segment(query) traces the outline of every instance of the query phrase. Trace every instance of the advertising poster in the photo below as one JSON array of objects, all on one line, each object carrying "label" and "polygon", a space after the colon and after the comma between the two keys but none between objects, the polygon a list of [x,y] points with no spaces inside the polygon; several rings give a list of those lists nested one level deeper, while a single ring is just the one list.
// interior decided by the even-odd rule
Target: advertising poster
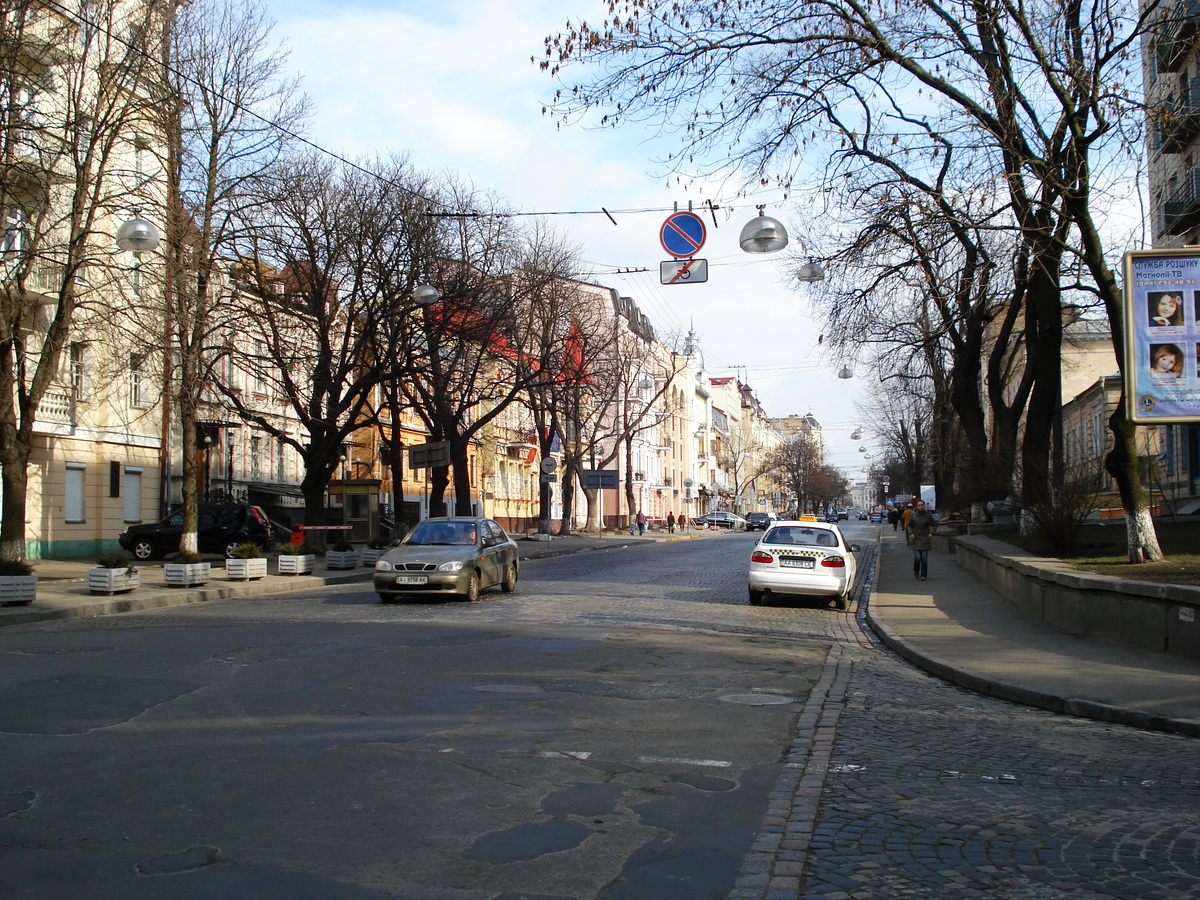
[{"label": "advertising poster", "polygon": [[1132,251],[1125,256],[1126,393],[1130,406],[1129,417],[1140,424],[1189,422],[1200,421],[1200,249],[1189,248],[1172,250]]}]

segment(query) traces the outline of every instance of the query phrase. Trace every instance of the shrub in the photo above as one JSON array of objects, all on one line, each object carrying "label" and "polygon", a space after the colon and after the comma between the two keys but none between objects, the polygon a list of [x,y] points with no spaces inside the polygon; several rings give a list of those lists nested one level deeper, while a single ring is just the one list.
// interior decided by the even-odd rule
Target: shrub
[{"label": "shrub", "polygon": [[0,576],[27,576],[34,574],[34,567],[24,560],[0,560]]},{"label": "shrub", "polygon": [[355,549],[351,543],[345,539],[341,539],[331,545],[329,549],[335,552],[351,552]]},{"label": "shrub", "polygon": [[130,563],[130,559],[125,553],[118,551],[114,551],[98,556],[96,561],[98,567],[112,569],[119,569],[123,568],[132,570]]},{"label": "shrub", "polygon": [[389,542],[376,538],[368,542],[367,547],[374,550],[379,549],[385,549],[389,547]]},{"label": "shrub", "polygon": [[243,559],[250,559],[261,558],[263,554],[262,549],[258,544],[251,542],[247,542],[236,546],[230,554],[230,558]]},{"label": "shrub", "polygon": [[171,557],[170,562],[176,564],[195,564],[203,562],[204,560],[202,555],[193,551],[185,550],[180,550]]},{"label": "shrub", "polygon": [[297,543],[291,543],[280,545],[279,551],[280,555],[289,555],[293,556],[306,555],[313,553],[312,549],[308,544],[303,542]]}]

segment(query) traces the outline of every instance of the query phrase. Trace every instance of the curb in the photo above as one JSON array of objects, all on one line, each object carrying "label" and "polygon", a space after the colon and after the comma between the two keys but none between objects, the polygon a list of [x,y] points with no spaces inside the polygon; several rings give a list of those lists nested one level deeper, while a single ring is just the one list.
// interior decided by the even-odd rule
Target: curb
[{"label": "curb", "polygon": [[1138,710],[1114,706],[1080,698],[1070,698],[995,679],[971,670],[957,667],[942,659],[926,653],[894,632],[873,614],[873,602],[877,592],[872,591],[866,608],[866,622],[885,645],[905,659],[933,675],[963,688],[991,697],[1056,713],[1148,730],[1200,737],[1200,720],[1172,718]]}]

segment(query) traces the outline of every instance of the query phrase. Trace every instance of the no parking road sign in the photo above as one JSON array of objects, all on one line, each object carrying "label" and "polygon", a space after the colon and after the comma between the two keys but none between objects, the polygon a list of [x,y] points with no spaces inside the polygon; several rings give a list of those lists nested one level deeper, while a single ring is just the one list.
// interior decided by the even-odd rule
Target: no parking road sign
[{"label": "no parking road sign", "polygon": [[672,256],[679,258],[692,256],[703,247],[706,237],[706,227],[702,219],[695,213],[684,211],[674,213],[665,220],[660,230],[660,239],[663,249]]}]

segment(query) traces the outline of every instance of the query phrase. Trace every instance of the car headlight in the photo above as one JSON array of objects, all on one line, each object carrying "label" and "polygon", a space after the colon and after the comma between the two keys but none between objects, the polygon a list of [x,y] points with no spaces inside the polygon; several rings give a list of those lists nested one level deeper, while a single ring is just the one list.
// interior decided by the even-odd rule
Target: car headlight
[{"label": "car headlight", "polygon": [[438,567],[438,571],[447,572],[454,572],[461,571],[465,564],[460,560],[454,560],[442,564]]},{"label": "car headlight", "polygon": [[393,565],[389,562],[383,559],[376,561],[375,568],[376,571],[393,571]]}]

